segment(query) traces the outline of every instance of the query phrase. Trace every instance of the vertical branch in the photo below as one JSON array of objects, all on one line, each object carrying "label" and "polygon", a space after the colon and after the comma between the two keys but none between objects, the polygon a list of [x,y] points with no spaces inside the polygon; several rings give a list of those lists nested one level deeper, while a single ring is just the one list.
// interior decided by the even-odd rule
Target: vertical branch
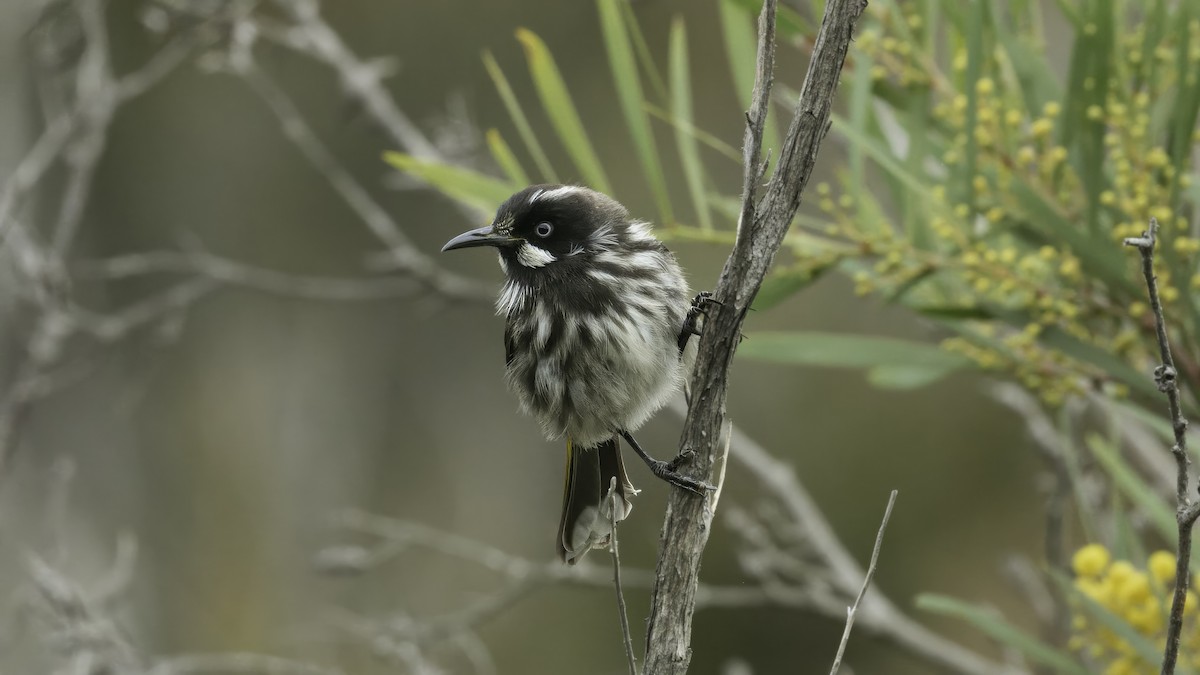
[{"label": "vertical branch", "polygon": [[[745,149],[744,186],[742,216],[734,249],[726,263],[713,295],[720,304],[706,322],[691,383],[691,402],[680,443],[680,452],[693,457],[690,472],[701,479],[710,475],[721,442],[728,373],[744,319],[799,206],[801,194],[814,165],[819,146],[829,127],[832,102],[857,20],[865,8],[866,0],[829,0],[797,105],[770,181],[761,200],[756,200],[757,185],[763,170],[757,165],[773,67],[774,0],[765,0],[761,17],[756,81],[745,140],[755,147]],[[686,673],[691,657],[690,640],[700,562],[714,513],[709,500],[676,489],[670,497],[662,531],[648,626],[645,672],[653,675]]]},{"label": "vertical branch", "polygon": [[1142,270],[1146,282],[1150,304],[1155,320],[1157,341],[1160,349],[1161,363],[1153,372],[1158,389],[1167,396],[1170,417],[1175,439],[1171,451],[1175,459],[1177,471],[1176,483],[1178,542],[1174,591],[1161,670],[1162,675],[1170,675],[1174,673],[1178,656],[1189,577],[1193,526],[1200,513],[1200,504],[1193,504],[1187,496],[1189,478],[1186,431],[1188,424],[1182,413],[1176,371],[1171,351],[1154,269],[1154,250],[1157,240],[1158,222],[1151,217],[1148,230],[1139,238],[1126,238],[1124,244],[1138,249],[1142,260]]}]

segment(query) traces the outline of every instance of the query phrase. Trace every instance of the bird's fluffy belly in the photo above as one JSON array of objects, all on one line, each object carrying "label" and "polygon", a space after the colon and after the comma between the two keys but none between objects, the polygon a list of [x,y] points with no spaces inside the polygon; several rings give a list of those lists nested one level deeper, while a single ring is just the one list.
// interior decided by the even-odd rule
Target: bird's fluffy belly
[{"label": "bird's fluffy belly", "polygon": [[530,340],[508,366],[508,379],[528,412],[537,418],[550,439],[568,435],[579,445],[586,448],[609,438],[616,430],[635,430],[664,405],[678,388],[684,375],[675,341],[683,313],[659,305],[650,312],[631,311],[628,316],[592,314],[569,321],[550,321],[545,307],[539,303],[525,320],[514,325],[517,335]]}]

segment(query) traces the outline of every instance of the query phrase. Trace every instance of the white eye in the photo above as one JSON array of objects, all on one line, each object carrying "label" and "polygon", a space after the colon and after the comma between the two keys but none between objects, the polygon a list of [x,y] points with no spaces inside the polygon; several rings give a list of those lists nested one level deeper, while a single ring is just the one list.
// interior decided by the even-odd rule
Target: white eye
[{"label": "white eye", "polygon": [[545,238],[551,235],[554,229],[552,224],[548,222],[541,222],[535,226],[535,232],[538,237]]}]

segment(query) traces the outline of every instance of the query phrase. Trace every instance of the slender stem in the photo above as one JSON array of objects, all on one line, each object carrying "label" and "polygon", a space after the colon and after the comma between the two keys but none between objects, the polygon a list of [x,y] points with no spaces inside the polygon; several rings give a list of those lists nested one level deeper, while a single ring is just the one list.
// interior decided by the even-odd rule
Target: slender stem
[{"label": "slender stem", "polygon": [[878,557],[881,549],[885,532],[899,491],[893,490],[890,495],[876,538],[869,565],[867,569],[859,592],[853,604],[847,611],[847,618],[843,634],[829,675],[837,675],[840,668],[846,647],[848,643],[858,608],[866,593],[876,570]]},{"label": "slender stem", "polygon": [[610,488],[607,499],[610,504],[610,522],[611,526],[610,547],[613,563],[613,580],[618,606],[624,646],[630,675],[638,675],[636,660],[634,653],[626,603],[624,598],[618,545],[617,526],[618,522],[617,513],[617,479],[614,475],[610,482]]},{"label": "slender stem", "polygon": [[1171,450],[1176,462],[1177,474],[1176,480],[1178,543],[1175,584],[1161,669],[1161,675],[1173,675],[1177,664],[1188,587],[1193,525],[1200,514],[1200,505],[1192,503],[1187,496],[1189,478],[1186,430],[1189,422],[1182,415],[1177,373],[1172,355],[1154,269],[1154,249],[1157,241],[1158,221],[1151,217],[1148,230],[1141,237],[1124,239],[1124,244],[1139,249],[1151,308],[1155,319],[1156,335],[1161,357],[1161,365],[1155,369],[1154,376],[1158,389],[1167,396],[1170,417],[1176,441]]}]

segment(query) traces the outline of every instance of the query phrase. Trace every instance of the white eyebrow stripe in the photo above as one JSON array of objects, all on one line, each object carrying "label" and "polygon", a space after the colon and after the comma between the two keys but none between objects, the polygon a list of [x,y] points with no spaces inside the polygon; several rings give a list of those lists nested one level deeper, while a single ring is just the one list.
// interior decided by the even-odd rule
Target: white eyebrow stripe
[{"label": "white eyebrow stripe", "polygon": [[549,199],[558,199],[583,190],[581,187],[568,185],[549,190],[539,191],[538,198]]}]

